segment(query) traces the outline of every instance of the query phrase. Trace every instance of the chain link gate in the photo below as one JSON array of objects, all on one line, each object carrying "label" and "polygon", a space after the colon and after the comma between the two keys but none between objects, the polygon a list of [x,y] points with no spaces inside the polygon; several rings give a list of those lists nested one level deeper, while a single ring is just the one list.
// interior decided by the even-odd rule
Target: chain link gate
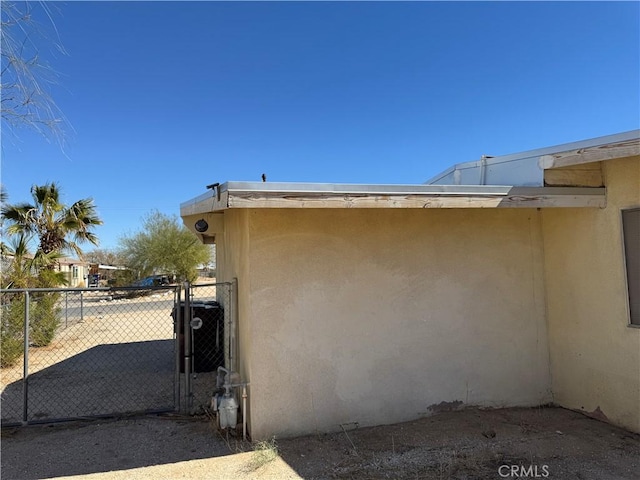
[{"label": "chain link gate", "polygon": [[233,283],[226,282],[194,284],[185,283],[184,300],[180,302],[181,317],[177,314],[176,331],[180,359],[179,370],[184,388],[181,403],[182,412],[190,414],[198,414],[209,408],[216,386],[218,367],[231,368],[235,354],[235,324],[234,320],[235,308],[233,292]]},{"label": "chain link gate", "polygon": [[192,285],[186,283],[183,289],[178,286],[75,289],[0,289],[1,311],[1,378],[2,426],[8,426],[130,414],[178,411],[188,414],[202,413],[210,404],[215,389],[218,366],[233,368],[236,352],[234,283],[211,283]]},{"label": "chain link gate", "polygon": [[179,410],[180,402],[175,327],[171,314],[180,298],[180,288],[173,286],[158,287],[130,287],[124,288],[0,290],[2,313],[2,365],[1,374],[2,426],[32,423],[44,423],[71,419]]}]

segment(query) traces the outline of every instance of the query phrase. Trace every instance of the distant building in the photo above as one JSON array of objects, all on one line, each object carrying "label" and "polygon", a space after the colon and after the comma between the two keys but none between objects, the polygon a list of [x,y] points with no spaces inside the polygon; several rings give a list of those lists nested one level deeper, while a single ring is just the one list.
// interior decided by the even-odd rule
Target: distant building
[{"label": "distant building", "polygon": [[[77,259],[64,257],[64,258],[59,259],[55,270],[64,273],[66,282],[66,284],[60,286],[75,288],[86,286],[89,272],[89,263]],[[10,268],[15,256],[11,254],[4,254],[1,259],[1,267],[3,272],[5,272]],[[32,258],[32,256],[27,256],[27,258]],[[32,274],[36,274],[35,269]]]},{"label": "distant building", "polygon": [[82,288],[87,286],[89,271],[89,263],[73,258],[63,258],[58,261],[57,270],[65,274],[67,282],[67,287],[74,288]]},{"label": "distant building", "polygon": [[120,272],[128,270],[126,267],[122,266],[104,265],[105,264],[92,263],[89,267],[88,287],[108,286],[110,280],[114,280],[116,272]]}]

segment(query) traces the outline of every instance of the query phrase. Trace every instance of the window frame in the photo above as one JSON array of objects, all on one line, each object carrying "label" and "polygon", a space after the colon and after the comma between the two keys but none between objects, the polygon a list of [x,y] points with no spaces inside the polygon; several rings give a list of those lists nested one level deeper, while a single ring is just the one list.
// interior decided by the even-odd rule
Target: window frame
[{"label": "window frame", "polygon": [[[640,206],[634,206],[632,207],[622,208],[620,211],[620,218],[622,247],[625,287],[625,295],[627,310],[627,326],[633,328],[640,328],[640,309],[636,314],[635,320],[632,315],[631,304],[631,287],[629,283],[629,261],[627,249],[625,226],[625,214],[628,212],[637,212],[640,220]],[[638,247],[638,256],[640,259],[640,244]],[[640,278],[640,265],[638,268],[638,278]]]}]

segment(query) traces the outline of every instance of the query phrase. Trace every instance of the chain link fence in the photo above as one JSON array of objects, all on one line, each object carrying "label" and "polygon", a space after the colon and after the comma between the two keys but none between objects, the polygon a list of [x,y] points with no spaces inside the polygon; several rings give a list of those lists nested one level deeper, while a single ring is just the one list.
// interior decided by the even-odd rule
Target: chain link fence
[{"label": "chain link fence", "polygon": [[176,368],[178,358],[173,312],[180,295],[179,286],[137,288],[0,290],[2,314],[1,375],[2,426],[46,422],[77,418],[144,412],[172,411],[179,408],[179,374]]},{"label": "chain link fence", "polygon": [[167,411],[199,414],[209,407],[215,392],[218,366],[233,370],[236,352],[234,283],[212,283],[194,285],[124,288],[0,290],[2,335],[1,344],[1,408],[3,426],[50,422],[81,418]]},{"label": "chain link fence", "polygon": [[[180,303],[183,308],[187,301],[188,328],[185,330],[182,324],[178,327],[178,341],[181,354],[180,373],[185,376],[183,384],[187,393],[186,409],[189,413],[197,414],[209,407],[216,388],[217,367],[229,367],[233,359],[233,344],[235,340],[233,289],[233,283],[202,283],[195,285],[187,285],[185,291],[185,301]],[[182,356],[184,351],[191,351],[191,355]]]}]

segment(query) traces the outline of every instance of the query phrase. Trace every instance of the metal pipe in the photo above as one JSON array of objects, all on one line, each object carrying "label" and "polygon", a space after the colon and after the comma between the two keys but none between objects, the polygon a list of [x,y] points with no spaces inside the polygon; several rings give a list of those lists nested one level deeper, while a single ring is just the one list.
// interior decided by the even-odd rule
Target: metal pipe
[{"label": "metal pipe", "polygon": [[[217,389],[221,388],[228,383],[227,378],[230,372],[229,370],[222,366],[219,366],[217,370],[216,386],[216,390]],[[225,375],[221,375],[221,372],[225,372]]]},{"label": "metal pipe", "polygon": [[184,309],[182,321],[183,321],[184,347],[184,365],[185,381],[186,413],[191,413],[193,399],[193,395],[191,383],[191,369],[192,371],[191,353],[192,345],[191,347],[190,314],[190,283],[188,282],[184,282],[185,294]]},{"label": "metal pipe", "polygon": [[229,300],[230,315],[229,313],[230,329],[229,327],[230,335],[230,351],[229,355],[230,359],[230,370],[238,372],[238,367],[236,364],[236,359],[235,355],[236,349],[236,345],[238,322],[236,321],[237,289],[238,281],[237,277],[234,277],[230,285],[231,298]]},{"label": "metal pipe", "polygon": [[65,291],[65,328],[69,327],[68,326],[68,292]]},{"label": "metal pipe", "polygon": [[175,355],[174,376],[174,407],[175,411],[180,411],[180,364],[181,360],[180,353],[180,335],[179,326],[181,325],[182,313],[183,313],[180,307],[181,301],[181,289],[177,287],[174,291],[174,332],[173,330],[174,338],[174,351]]},{"label": "metal pipe", "polygon": [[80,323],[84,322],[83,321],[83,293],[81,290],[80,295]]},{"label": "metal pipe", "polygon": [[23,424],[27,424],[28,420],[28,380],[29,342],[29,308],[30,300],[29,293],[27,290],[25,293],[24,327],[24,347],[23,370]]},{"label": "metal pipe", "polygon": [[242,405],[243,427],[243,441],[246,441],[247,425],[246,405],[247,399],[247,383],[243,384],[242,395]]},{"label": "metal pipe", "polygon": [[223,304],[224,308],[223,319],[224,317],[225,345],[225,364],[230,371],[234,371],[234,358],[233,337],[234,339],[233,330],[233,321],[232,317],[233,311],[232,303],[233,295],[233,284],[228,284],[224,291],[226,292],[225,298]]},{"label": "metal pipe", "polygon": [[482,155],[481,160],[480,180],[479,184],[481,185],[485,185],[486,181],[487,158],[487,156],[486,155]]}]

